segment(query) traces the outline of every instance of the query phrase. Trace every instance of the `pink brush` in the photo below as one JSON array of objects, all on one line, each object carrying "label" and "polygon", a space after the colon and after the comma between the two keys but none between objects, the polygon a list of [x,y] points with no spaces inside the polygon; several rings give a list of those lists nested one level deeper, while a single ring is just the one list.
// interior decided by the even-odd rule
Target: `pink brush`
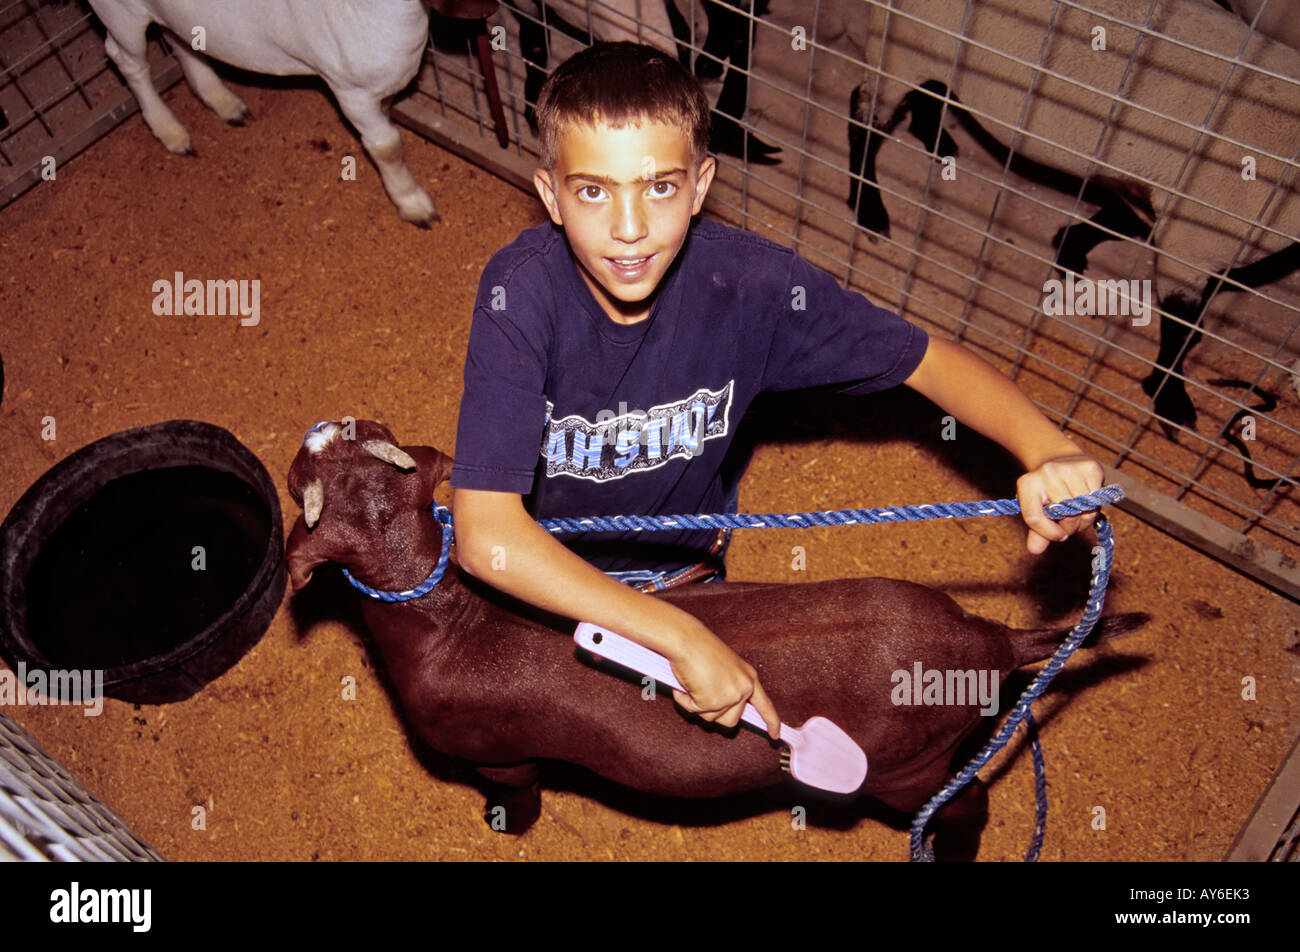
[{"label": "pink brush", "polygon": [[[781,754],[781,766],[801,782],[813,787],[841,794],[857,792],[867,776],[867,756],[851,737],[829,719],[813,716],[798,729],[782,723],[779,733],[780,739],[790,750]],[[667,659],[653,651],[616,633],[589,623],[580,623],[573,637],[580,647],[678,690],[682,690]],[[752,704],[747,704],[741,719],[765,735],[767,731],[764,721]]]}]

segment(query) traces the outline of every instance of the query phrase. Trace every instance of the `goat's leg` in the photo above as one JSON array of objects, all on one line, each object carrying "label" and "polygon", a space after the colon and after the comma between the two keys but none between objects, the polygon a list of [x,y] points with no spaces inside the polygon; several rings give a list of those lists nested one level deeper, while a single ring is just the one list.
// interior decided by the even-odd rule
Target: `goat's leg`
[{"label": "goat's leg", "polygon": [[343,113],[361,135],[363,145],[377,167],[386,190],[403,220],[422,226],[438,218],[433,200],[416,180],[404,162],[402,141],[399,133],[386,114],[378,97],[364,90],[353,88],[342,88],[331,82],[330,86]]},{"label": "goat's leg", "polygon": [[531,762],[506,766],[480,766],[476,768],[479,774],[488,781],[486,790],[487,808],[485,819],[494,830],[515,835],[523,834],[532,826],[540,814],[541,807],[540,788],[537,765]]},{"label": "goat's leg", "polygon": [[106,28],[105,52],[116,65],[138,103],[144,120],[153,133],[170,152],[181,154],[192,152],[190,136],[161,98],[153,85],[147,58],[146,30],[150,21],[132,15],[125,7],[101,4],[96,10]]},{"label": "goat's leg", "polygon": [[707,25],[707,36],[695,65],[696,77],[715,79],[722,75],[725,61],[737,43],[748,44],[748,34],[749,26],[747,18],[712,0],[705,0],[704,6]]},{"label": "goat's leg", "polygon": [[248,113],[247,105],[224,84],[203,57],[181,42],[172,43],[174,52],[183,70],[187,80],[197,97],[214,111],[224,122],[239,125]]},{"label": "goat's leg", "polygon": [[[987,822],[988,810],[987,787],[976,777],[931,816],[926,826],[926,839],[931,843],[935,861],[974,861],[977,852],[981,834]],[[905,817],[914,817],[917,811],[928,802],[950,776],[941,766],[949,759],[944,757],[914,777],[906,788],[870,794],[877,800]]]},{"label": "goat's leg", "polygon": [[539,131],[535,109],[541,89],[547,77],[548,56],[545,29],[541,24],[516,12],[519,28],[519,40],[522,54],[525,61],[525,118],[534,136]]},{"label": "goat's leg", "polygon": [[974,778],[957,795],[934,814],[928,826],[933,836],[932,846],[935,860],[941,862],[973,862],[976,857],[982,832],[988,820],[988,801],[987,788],[978,778]]}]

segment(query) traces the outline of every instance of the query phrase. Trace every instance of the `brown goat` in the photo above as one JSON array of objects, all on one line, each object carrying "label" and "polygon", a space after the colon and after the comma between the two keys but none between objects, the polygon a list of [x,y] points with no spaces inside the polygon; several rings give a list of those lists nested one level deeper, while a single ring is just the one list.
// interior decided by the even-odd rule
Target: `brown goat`
[{"label": "brown goat", "polygon": [[[674,797],[718,797],[794,781],[779,768],[779,752],[764,735],[702,727],[673,703],[646,703],[637,688],[574,656],[573,621],[527,614],[507,597],[460,572],[453,558],[442,581],[426,596],[394,604],[363,598],[363,617],[379,648],[411,728],[435,750],[469,760],[492,785],[489,803],[505,806],[505,830],[522,834],[540,813],[537,761],[543,757],[574,763],[636,790]],[[988,671],[998,687],[1011,671],[1049,656],[1064,630],[1014,630],[966,612],[947,596],[919,584],[873,577],[793,585],[724,583],[685,587],[658,594],[693,614],[754,666],[778,710],[795,726],[816,714],[830,718],[856,740],[870,760],[867,779],[859,793],[901,811],[916,811],[951,776],[954,751],[981,721],[979,702],[915,706],[895,703],[898,672],[911,674],[917,661],[924,669]],[[308,436],[289,469],[289,491],[304,507],[287,540],[287,559],[293,588],[302,589],[317,564],[343,563],[358,580],[383,591],[406,590],[426,579],[439,558],[443,528],[431,511],[435,487],[449,476],[452,458],[428,446],[397,448],[391,431],[375,422],[355,421],[355,439],[342,438],[337,424]],[[987,814],[987,794],[977,779],[931,820],[939,858],[973,858]],[[1133,626],[1134,615],[1109,620],[1111,635]]]}]

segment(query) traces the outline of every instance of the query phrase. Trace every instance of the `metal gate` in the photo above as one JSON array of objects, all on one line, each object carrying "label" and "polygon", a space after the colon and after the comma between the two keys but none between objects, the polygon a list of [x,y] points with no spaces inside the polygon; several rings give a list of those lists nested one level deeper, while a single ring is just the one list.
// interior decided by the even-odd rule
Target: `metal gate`
[{"label": "metal gate", "polygon": [[[83,5],[44,3],[39,0],[0,0],[0,208],[40,181],[58,173],[57,168],[138,109],[134,99],[109,65],[104,49],[102,29]],[[150,62],[156,86],[162,90],[180,78],[180,67],[159,43],[150,43]]]},{"label": "metal gate", "polygon": [[[716,102],[715,123],[741,126],[754,137],[738,156],[721,154],[707,212],[793,246],[809,260],[930,329],[962,341],[1006,373],[1131,491],[1130,509],[1293,597],[1300,597],[1300,470],[1300,266],[1297,148],[1300,143],[1300,52],[1206,0],[811,0],[677,0],[597,0],[539,5],[519,0],[487,20],[482,41],[463,22],[434,19],[433,39],[416,94],[397,104],[399,120],[527,188],[539,149],[524,114],[539,75],[590,39],[636,39],[714,66],[704,88]],[[504,124],[494,119],[476,50],[489,44],[504,107]],[[779,164],[767,164],[761,145],[780,146]],[[676,13],[675,37],[663,13]]]}]

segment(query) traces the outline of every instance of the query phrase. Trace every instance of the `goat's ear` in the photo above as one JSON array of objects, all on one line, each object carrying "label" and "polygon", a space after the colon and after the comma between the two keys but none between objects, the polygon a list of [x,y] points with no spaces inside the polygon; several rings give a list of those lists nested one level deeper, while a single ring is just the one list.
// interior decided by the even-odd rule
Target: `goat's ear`
[{"label": "goat's ear", "polygon": [[433,452],[435,456],[437,468],[435,472],[436,476],[434,484],[436,486],[449,479],[453,463],[453,458],[435,449]]},{"label": "goat's ear", "polygon": [[333,557],[331,553],[326,531],[322,531],[319,523],[316,532],[308,532],[303,516],[299,516],[295,522],[285,549],[289,577],[294,592],[299,591],[307,584],[315,568],[324,562],[331,561]]},{"label": "goat's ear", "polygon": [[454,459],[435,448],[426,446],[401,448],[417,460],[418,467],[428,480],[428,485],[435,488],[449,478]]}]

